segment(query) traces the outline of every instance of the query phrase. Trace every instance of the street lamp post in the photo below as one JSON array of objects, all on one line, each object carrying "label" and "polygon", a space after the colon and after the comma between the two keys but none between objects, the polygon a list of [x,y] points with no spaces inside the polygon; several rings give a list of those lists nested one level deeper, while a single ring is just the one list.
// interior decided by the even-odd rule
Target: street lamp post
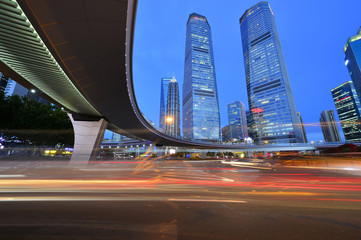
[{"label": "street lamp post", "polygon": [[172,135],[171,127],[171,123],[172,124],[174,120],[172,116],[168,116],[167,118],[166,116],[166,134]]},{"label": "street lamp post", "polygon": [[173,117],[169,116],[166,118],[166,122],[169,124],[171,124],[173,121],[174,120]]}]

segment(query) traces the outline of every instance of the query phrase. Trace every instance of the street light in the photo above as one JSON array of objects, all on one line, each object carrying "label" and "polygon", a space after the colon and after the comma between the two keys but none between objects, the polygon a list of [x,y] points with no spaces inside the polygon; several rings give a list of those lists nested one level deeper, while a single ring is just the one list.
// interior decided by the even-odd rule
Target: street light
[{"label": "street light", "polygon": [[166,122],[168,123],[172,123],[173,122],[173,118],[170,116],[166,118]]}]

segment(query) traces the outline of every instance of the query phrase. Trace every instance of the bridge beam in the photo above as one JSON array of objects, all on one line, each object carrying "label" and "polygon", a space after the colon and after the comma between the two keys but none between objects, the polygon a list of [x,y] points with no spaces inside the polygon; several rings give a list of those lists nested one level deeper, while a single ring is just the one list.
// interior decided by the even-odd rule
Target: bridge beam
[{"label": "bridge beam", "polygon": [[90,117],[82,115],[82,116],[74,114],[68,114],[73,126],[75,139],[74,142],[74,147],[73,154],[70,161],[70,165],[75,166],[85,166],[88,164],[89,160],[93,160],[101,142],[103,140],[104,134],[106,128],[108,123],[105,119],[101,118],[95,118],[91,116]]}]

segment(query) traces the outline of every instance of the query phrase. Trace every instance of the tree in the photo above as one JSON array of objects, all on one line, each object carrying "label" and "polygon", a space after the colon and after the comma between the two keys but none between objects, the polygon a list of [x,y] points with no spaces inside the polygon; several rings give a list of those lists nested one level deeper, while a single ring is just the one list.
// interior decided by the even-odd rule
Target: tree
[{"label": "tree", "polygon": [[211,158],[215,156],[217,154],[214,152],[207,152],[206,154],[206,158],[207,157]]},{"label": "tree", "polygon": [[54,146],[59,143],[72,146],[74,142],[74,136],[71,123],[66,113],[58,107],[55,106],[48,103],[44,104],[29,99],[25,97],[13,96],[5,97],[3,91],[0,94],[0,110],[1,114],[0,123],[0,133],[4,133],[4,138],[8,140],[12,139],[17,140],[26,145],[37,145]]}]

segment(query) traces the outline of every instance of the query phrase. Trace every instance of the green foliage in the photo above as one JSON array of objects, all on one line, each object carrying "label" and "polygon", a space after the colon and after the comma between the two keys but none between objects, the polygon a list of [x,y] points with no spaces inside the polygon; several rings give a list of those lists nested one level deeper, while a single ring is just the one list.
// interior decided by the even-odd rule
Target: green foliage
[{"label": "green foliage", "polygon": [[233,152],[224,152],[224,155],[230,157],[234,156]]},{"label": "green foliage", "polygon": [[207,152],[206,155],[206,157],[215,157],[216,155],[216,153],[214,152]]},{"label": "green foliage", "polygon": [[177,151],[176,153],[171,156],[173,157],[182,158],[186,156],[188,153],[189,155],[189,152],[183,151]]},{"label": "green foliage", "polygon": [[14,96],[4,97],[4,93],[0,92],[0,110],[1,114],[0,121],[0,133],[4,134],[5,139],[15,139],[19,141],[23,144],[54,146],[58,143],[64,144],[69,146],[73,145],[73,136],[72,125],[66,113],[58,107],[50,105],[49,103],[45,104],[35,101],[30,100],[25,97]]}]

